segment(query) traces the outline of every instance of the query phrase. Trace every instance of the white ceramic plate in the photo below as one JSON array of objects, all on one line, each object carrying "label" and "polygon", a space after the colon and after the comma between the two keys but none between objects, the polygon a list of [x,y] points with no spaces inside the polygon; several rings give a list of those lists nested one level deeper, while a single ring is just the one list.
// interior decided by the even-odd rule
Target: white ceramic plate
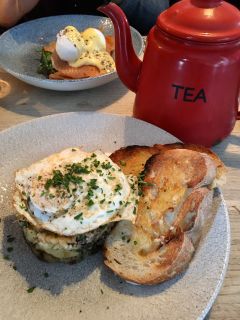
[{"label": "white ceramic plate", "polygon": [[[40,50],[42,46],[56,39],[56,34],[67,25],[73,25],[79,30],[83,30],[89,27],[101,28],[105,34],[113,34],[114,30],[110,19],[104,17],[85,15],[63,15],[51,17],[41,18],[24,23],[10,29],[0,36],[0,64],[2,68],[17,78],[27,83],[38,87],[55,90],[64,91],[82,90],[96,87],[107,83],[117,78],[117,71],[96,77],[76,80],[50,80],[37,73],[40,57]],[[134,48],[137,55],[141,55],[144,46],[142,37],[137,30],[131,28],[132,39]]]},{"label": "white ceramic plate", "polygon": [[[0,267],[0,319],[36,320],[59,319],[96,319],[100,320],[115,319],[131,320],[180,319],[203,319],[212,305],[220,289],[226,270],[229,256],[230,236],[228,214],[221,192],[216,196],[213,209],[216,214],[210,228],[206,228],[198,249],[189,267],[185,273],[163,284],[152,286],[135,286],[124,282],[104,267],[101,253],[95,255],[78,264],[73,265],[55,264],[50,264],[40,261],[33,255],[23,239],[21,230],[16,222],[12,205],[14,173],[16,169],[29,165],[34,161],[66,147],[80,145],[89,150],[100,148],[106,152],[112,152],[120,147],[133,144],[148,145],[155,143],[170,143],[178,141],[173,136],[154,126],[132,118],[98,113],[81,112],[77,113],[60,114],[37,119],[14,127],[0,133],[0,211],[1,217],[0,230],[1,244]],[[16,238],[13,242],[7,242],[8,234]],[[34,286],[37,288],[31,293],[27,293],[27,289]],[[50,275],[47,279],[44,275],[45,271]],[[8,256],[9,260],[3,259],[4,254]],[[8,247],[13,247],[12,251],[8,252]],[[17,270],[12,269],[15,265]]]}]

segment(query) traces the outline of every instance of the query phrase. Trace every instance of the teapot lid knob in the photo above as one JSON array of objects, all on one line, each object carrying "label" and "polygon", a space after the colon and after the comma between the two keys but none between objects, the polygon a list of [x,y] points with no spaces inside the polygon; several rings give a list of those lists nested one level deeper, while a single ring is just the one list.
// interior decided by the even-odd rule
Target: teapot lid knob
[{"label": "teapot lid knob", "polygon": [[157,26],[162,30],[177,37],[190,40],[202,42],[226,42],[240,39],[240,11],[232,5],[222,0],[183,0],[178,2],[165,11],[160,14],[157,20]]}]

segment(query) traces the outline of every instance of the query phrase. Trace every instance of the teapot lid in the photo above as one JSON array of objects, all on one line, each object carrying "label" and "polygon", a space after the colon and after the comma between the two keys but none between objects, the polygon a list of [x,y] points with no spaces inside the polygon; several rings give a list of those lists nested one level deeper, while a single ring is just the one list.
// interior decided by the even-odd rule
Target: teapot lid
[{"label": "teapot lid", "polygon": [[157,25],[164,31],[177,37],[195,41],[206,42],[223,42],[235,40],[239,38],[240,40],[240,11],[232,5],[222,0],[182,0],[171,7],[167,10],[160,14],[157,20]]}]

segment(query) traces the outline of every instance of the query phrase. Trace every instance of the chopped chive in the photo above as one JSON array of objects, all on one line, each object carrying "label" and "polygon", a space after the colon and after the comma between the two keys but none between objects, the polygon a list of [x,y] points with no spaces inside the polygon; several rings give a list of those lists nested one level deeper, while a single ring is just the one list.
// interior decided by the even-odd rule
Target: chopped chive
[{"label": "chopped chive", "polygon": [[11,243],[12,242],[15,240],[15,237],[9,236],[7,238],[7,242]]},{"label": "chopped chive", "polygon": [[83,213],[82,212],[80,213],[76,216],[74,218],[75,220],[79,220],[82,219]]},{"label": "chopped chive", "polygon": [[89,207],[93,205],[94,203],[95,202],[91,199],[89,199],[87,203],[87,204]]},{"label": "chopped chive", "polygon": [[120,160],[120,165],[122,166],[126,166],[126,162],[122,160]]},{"label": "chopped chive", "polygon": [[115,187],[114,191],[117,192],[121,190],[122,188],[123,187],[119,184],[118,183]]},{"label": "chopped chive", "polygon": [[31,287],[28,289],[27,290],[28,293],[32,293],[36,287],[34,286],[32,287]]},{"label": "chopped chive", "polygon": [[106,162],[108,163],[102,163],[102,165],[101,165],[103,169],[110,169],[112,166],[110,162]]}]

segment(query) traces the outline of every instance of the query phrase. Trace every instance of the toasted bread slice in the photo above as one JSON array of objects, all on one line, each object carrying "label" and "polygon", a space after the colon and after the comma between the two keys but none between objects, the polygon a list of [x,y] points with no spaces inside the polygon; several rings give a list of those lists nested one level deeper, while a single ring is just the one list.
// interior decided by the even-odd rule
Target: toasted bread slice
[{"label": "toasted bread slice", "polygon": [[116,151],[110,156],[112,160],[120,166],[122,170],[125,174],[130,174],[139,175],[143,171],[146,161],[153,155],[169,149],[186,149],[195,151],[206,154],[213,160],[216,166],[217,170],[217,174],[214,183],[213,188],[217,185],[223,185],[226,180],[226,168],[223,163],[216,154],[209,149],[199,145],[189,144],[185,144],[178,142],[180,143],[166,144],[164,145],[160,144],[156,144],[150,147],[148,146],[140,146],[134,145],[122,148]]},{"label": "toasted bread slice", "polygon": [[[210,152],[195,151],[190,148],[179,148],[175,145],[166,146],[155,145],[153,150],[159,149],[159,152],[151,156],[144,165],[143,193],[139,201],[136,224],[122,222],[118,224],[107,239],[105,245],[105,264],[121,277],[129,281],[141,284],[155,284],[166,280],[183,271],[189,263],[200,238],[204,222],[208,219],[212,203],[213,192],[210,187],[217,176],[218,159],[214,160]],[[142,165],[138,159],[138,152],[134,148],[134,155],[129,154],[125,148],[115,153],[112,161],[120,161],[124,158],[127,162],[130,157],[131,163],[127,168],[127,172],[132,172],[132,165],[138,162],[138,167],[134,172],[141,172]],[[144,151],[145,159],[149,154],[149,149],[144,147],[137,147]]]},{"label": "toasted bread slice", "polygon": [[167,234],[171,225],[168,220],[174,221],[180,208],[182,207],[192,189],[212,184],[216,175],[216,168],[213,161],[205,154],[190,150],[180,149],[164,150],[159,154],[153,156],[146,162],[144,174],[145,172],[143,191],[143,195],[139,201],[136,224],[144,229],[148,233],[153,234],[154,238],[158,238]]},{"label": "toasted bread slice", "polygon": [[161,145],[157,145],[157,147],[141,146],[136,145],[132,145],[132,146],[125,147],[118,150],[113,153],[112,153],[110,157],[112,161],[119,165],[119,166],[126,175],[132,174],[137,176],[143,171],[146,161],[153,155],[159,153],[161,149]]},{"label": "toasted bread slice", "polygon": [[[104,252],[106,265],[122,278],[133,283],[149,285],[156,284],[171,278],[185,270],[189,263],[194,252],[194,248],[190,239],[185,233],[180,233],[173,239],[153,252],[144,255],[141,251],[141,241],[140,246],[137,239],[141,240],[138,236],[138,231],[135,231],[136,227],[130,223],[122,220],[114,229],[106,241]],[[129,238],[123,238],[123,234],[128,234]]]}]

